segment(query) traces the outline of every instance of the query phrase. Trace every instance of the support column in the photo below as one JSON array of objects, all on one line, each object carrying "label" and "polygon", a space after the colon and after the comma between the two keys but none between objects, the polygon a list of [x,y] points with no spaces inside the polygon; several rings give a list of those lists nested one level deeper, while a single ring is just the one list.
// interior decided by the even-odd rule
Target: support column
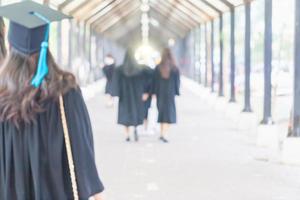
[{"label": "support column", "polygon": [[224,40],[223,36],[224,38],[223,32],[223,14],[221,14],[220,17],[219,37],[220,39],[220,62],[219,79],[219,96],[222,97],[224,96],[224,87],[223,70],[223,56],[224,46],[223,42]]},{"label": "support column", "polygon": [[80,57],[81,55],[81,51],[82,51],[80,47],[81,47],[81,31],[80,29],[81,27],[79,22],[77,22],[76,26],[77,32],[76,30],[77,35],[76,42],[77,40],[76,44],[77,43],[76,47],[77,51],[77,55],[75,56]]},{"label": "support column", "polygon": [[229,102],[236,102],[235,85],[235,8],[231,8],[231,19],[230,17],[231,22],[230,22],[231,24],[230,29],[231,29],[230,36],[230,49],[231,47],[230,54],[231,65],[230,68],[230,98]]},{"label": "support column", "polygon": [[97,68],[99,65],[99,37],[97,33],[95,33],[95,37],[96,49],[96,53],[95,58]]},{"label": "support column", "polygon": [[201,69],[202,65],[201,60],[202,62],[201,57],[201,53],[202,47],[201,49],[202,45],[201,46],[202,42],[201,38],[202,34],[202,27],[200,24],[199,28],[199,32],[198,34],[199,40],[198,47],[199,45],[198,52],[199,50],[198,54],[199,70],[198,68],[199,72],[198,74],[199,78],[199,83],[202,84],[202,73]]},{"label": "support column", "polygon": [[208,87],[208,35],[207,28],[208,24],[206,22],[205,27],[205,73],[204,77],[205,75],[204,80],[205,78],[204,82],[204,86],[207,87]]},{"label": "support column", "polygon": [[272,119],[272,115],[271,111],[272,107],[272,85],[271,81],[272,65],[272,0],[265,0],[265,26],[264,47],[264,104],[263,117],[262,124],[271,124],[273,123]]},{"label": "support column", "polygon": [[83,22],[82,28],[83,30],[82,38],[82,42],[83,56],[82,54],[84,60],[85,59],[87,58],[87,54],[86,51],[87,53],[86,42],[86,31],[87,33],[86,28],[87,28],[85,23]]},{"label": "support column", "polygon": [[211,92],[215,92],[214,86],[215,78],[214,62],[214,22],[212,19],[211,24]]},{"label": "support column", "polygon": [[62,63],[62,22],[58,22],[57,25],[57,61],[59,64],[60,66]]},{"label": "support column", "polygon": [[89,27],[88,42],[89,43],[88,46],[88,61],[90,65],[90,69],[92,69],[92,63],[93,65],[92,60],[92,40],[93,34],[92,29],[93,28]]},{"label": "support column", "polygon": [[293,123],[292,134],[290,134],[294,137],[300,137],[300,55],[300,5],[300,1],[296,0],[295,3],[295,12],[296,10],[295,17],[295,33],[294,38],[295,36],[294,43],[294,49],[295,47],[294,54],[294,88],[293,109]]},{"label": "support column", "polygon": [[69,34],[68,50],[68,68],[72,68],[73,62],[72,64],[73,54],[73,42],[74,26],[73,22],[70,18],[69,23],[69,32],[68,36]]},{"label": "support column", "polygon": [[244,107],[243,112],[252,112],[251,105],[251,88],[250,84],[251,72],[251,4],[250,2],[246,2],[245,5],[245,88]]}]

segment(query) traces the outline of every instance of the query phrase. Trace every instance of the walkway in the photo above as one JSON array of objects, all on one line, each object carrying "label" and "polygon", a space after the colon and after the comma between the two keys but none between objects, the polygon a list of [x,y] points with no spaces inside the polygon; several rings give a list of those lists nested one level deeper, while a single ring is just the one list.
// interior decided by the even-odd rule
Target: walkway
[{"label": "walkway", "polygon": [[255,146],[255,137],[245,133],[237,132],[234,124],[216,113],[213,109],[206,105],[195,95],[183,88],[183,94],[178,100],[179,124],[171,129],[170,144],[160,144],[157,135],[147,136],[142,136],[140,143],[124,143],[123,128],[115,125],[116,117],[116,109],[105,108],[105,97],[100,93],[88,101],[88,105],[94,127],[97,160],[103,180],[106,186],[106,200],[113,200],[297,200],[300,196],[300,167],[286,166],[276,162],[267,162],[259,157],[264,154],[264,150]]}]

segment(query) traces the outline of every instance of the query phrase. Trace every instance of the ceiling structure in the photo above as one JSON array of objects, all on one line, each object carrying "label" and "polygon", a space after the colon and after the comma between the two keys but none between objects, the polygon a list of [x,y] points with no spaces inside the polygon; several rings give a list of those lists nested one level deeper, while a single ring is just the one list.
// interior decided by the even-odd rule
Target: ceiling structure
[{"label": "ceiling structure", "polygon": [[203,23],[217,17],[222,13],[229,11],[232,8],[241,5],[250,0],[36,0],[42,3],[45,3],[58,9],[65,13],[73,16],[77,20],[83,22],[93,30],[107,37],[124,45],[126,45],[131,42],[139,40],[141,36],[141,30],[140,32],[142,10],[141,6],[144,1],[148,2],[149,8],[150,28],[149,33],[151,41],[163,45],[171,38],[175,39],[184,37],[189,31]]}]

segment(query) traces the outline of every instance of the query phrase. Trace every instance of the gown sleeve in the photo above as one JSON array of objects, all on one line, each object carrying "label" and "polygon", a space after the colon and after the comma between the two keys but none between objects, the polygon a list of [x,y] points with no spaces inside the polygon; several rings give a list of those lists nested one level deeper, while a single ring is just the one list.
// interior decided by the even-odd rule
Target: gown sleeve
[{"label": "gown sleeve", "polygon": [[178,69],[175,73],[175,94],[179,96],[180,94],[180,73]]},{"label": "gown sleeve", "polygon": [[87,108],[84,101],[80,89],[71,91],[67,94],[64,97],[65,110],[68,124],[69,132],[72,145],[73,154],[77,181],[80,199],[87,199],[95,194],[100,193],[105,189],[99,177],[95,161],[94,145],[93,138],[92,128]]},{"label": "gown sleeve", "polygon": [[115,69],[113,74],[112,77],[112,96],[115,96],[120,97],[121,95],[120,79],[120,71],[117,69]]},{"label": "gown sleeve", "polygon": [[103,73],[106,78],[108,78],[108,66],[104,66],[102,69]]}]

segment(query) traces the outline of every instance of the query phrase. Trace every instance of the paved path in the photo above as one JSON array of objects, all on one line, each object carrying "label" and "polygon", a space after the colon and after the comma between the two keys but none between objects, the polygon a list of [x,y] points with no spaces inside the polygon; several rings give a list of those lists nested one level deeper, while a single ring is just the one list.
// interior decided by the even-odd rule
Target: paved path
[{"label": "paved path", "polygon": [[116,109],[109,109],[105,107],[105,98],[101,93],[88,101],[88,105],[94,127],[94,132],[97,161],[103,181],[106,187],[106,200],[300,200],[300,167],[285,166],[275,162],[268,162],[258,158],[266,151],[254,145],[255,137],[242,133],[237,132],[234,124],[221,116],[202,102],[199,98],[183,88],[183,94],[178,100],[178,107],[179,123],[170,130],[170,144],[163,144],[158,141],[158,135],[142,136],[140,143],[125,143],[122,127],[116,125]]}]

